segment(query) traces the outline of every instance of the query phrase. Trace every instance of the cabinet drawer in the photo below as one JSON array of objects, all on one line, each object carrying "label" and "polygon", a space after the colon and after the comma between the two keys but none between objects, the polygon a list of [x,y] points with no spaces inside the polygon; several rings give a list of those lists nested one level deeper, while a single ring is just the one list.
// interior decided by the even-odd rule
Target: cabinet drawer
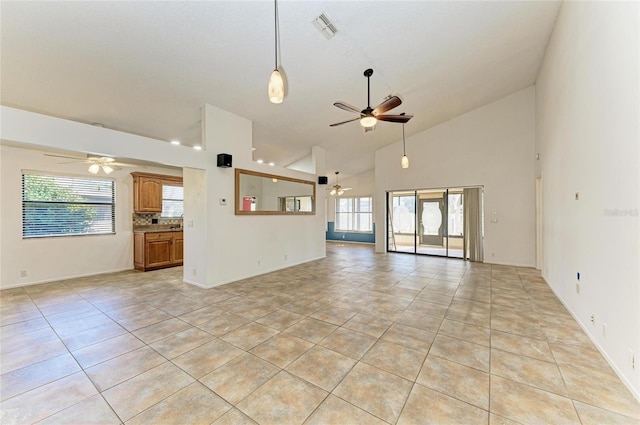
[{"label": "cabinet drawer", "polygon": [[156,232],[152,233],[146,233],[146,238],[148,241],[151,240],[155,240],[172,239],[173,237],[173,233],[171,232]]}]

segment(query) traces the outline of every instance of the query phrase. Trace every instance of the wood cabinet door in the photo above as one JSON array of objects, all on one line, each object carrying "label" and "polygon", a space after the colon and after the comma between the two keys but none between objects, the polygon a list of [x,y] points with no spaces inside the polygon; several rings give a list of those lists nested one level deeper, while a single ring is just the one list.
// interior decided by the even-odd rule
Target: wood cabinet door
[{"label": "wood cabinet door", "polygon": [[159,179],[144,177],[139,177],[137,188],[138,205],[136,211],[139,212],[162,212],[162,181]]},{"label": "wood cabinet door", "polygon": [[167,237],[157,237],[153,239],[147,238],[145,254],[145,267],[154,267],[168,265],[172,264],[172,251],[173,243],[171,235]]},{"label": "wood cabinet door", "polygon": [[174,232],[173,248],[174,252],[174,262],[181,264],[183,263],[184,255],[183,232]]}]

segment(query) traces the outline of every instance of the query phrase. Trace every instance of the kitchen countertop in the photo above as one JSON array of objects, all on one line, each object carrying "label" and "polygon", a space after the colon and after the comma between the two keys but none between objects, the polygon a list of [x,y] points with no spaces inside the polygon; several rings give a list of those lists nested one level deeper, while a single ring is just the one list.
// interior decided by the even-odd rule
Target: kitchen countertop
[{"label": "kitchen countertop", "polygon": [[167,232],[176,232],[183,231],[183,228],[162,228],[150,227],[146,227],[144,228],[138,228],[133,230],[134,233],[148,233]]}]

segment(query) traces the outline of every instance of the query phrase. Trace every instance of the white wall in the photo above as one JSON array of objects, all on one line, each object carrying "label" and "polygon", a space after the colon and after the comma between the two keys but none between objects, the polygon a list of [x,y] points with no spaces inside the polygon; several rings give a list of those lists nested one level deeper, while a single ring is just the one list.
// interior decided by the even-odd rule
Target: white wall
[{"label": "white wall", "polygon": [[[43,151],[7,146],[0,146],[1,197],[2,213],[0,223],[1,253],[0,289],[73,277],[124,270],[133,268],[133,244],[132,227],[133,193],[131,171],[141,171],[174,175],[181,175],[174,169],[151,167],[124,168],[112,172],[108,177],[116,181],[116,233],[112,235],[100,235],[22,239],[21,170],[42,171],[70,175],[95,177],[88,170],[88,165],[84,163],[74,164],[60,164],[64,159],[45,156]],[[27,271],[27,277],[21,277],[21,270]],[[97,177],[106,177],[101,172]]]},{"label": "white wall", "polygon": [[[189,187],[185,182],[185,243],[189,234],[194,234],[194,246],[190,248],[205,254],[206,270],[200,270],[185,257],[185,277],[191,282],[204,287],[212,287],[244,278],[261,274],[324,257],[326,253],[324,238],[324,211],[319,209],[315,215],[287,216],[235,215],[233,200],[222,206],[219,198],[234,199],[234,169],[215,168],[215,155],[220,152],[232,154],[234,167],[312,181],[317,181],[316,175],[264,164],[259,164],[251,160],[252,132],[251,121],[209,105],[205,105],[203,119],[205,130],[204,144],[212,165],[206,168],[205,184],[207,217],[193,220],[193,229],[189,228],[190,212],[202,207],[203,201],[190,193]],[[188,179],[194,178],[202,183],[203,176],[189,174]],[[324,205],[324,194],[318,194],[318,205]],[[313,151],[323,158],[317,149]],[[196,268],[195,277],[192,268]]]},{"label": "white wall", "polygon": [[[535,89],[531,87],[484,106],[406,139],[406,151],[410,161],[410,168],[401,170],[402,141],[376,151],[375,170],[375,214],[377,218],[376,251],[384,253],[386,232],[385,213],[385,192],[393,190],[478,186],[484,186],[485,238],[484,242],[485,262],[523,266],[535,266]],[[490,220],[493,210],[497,213],[498,222],[493,224]]]},{"label": "white wall", "polygon": [[[541,174],[543,181],[543,275],[558,296],[571,311],[632,391],[640,398],[640,218],[640,129],[639,4],[635,2],[564,2],[537,81],[537,143],[541,158]],[[635,370],[630,366],[629,349],[635,352]],[[576,292],[576,275],[581,274],[580,292]],[[588,319],[595,314],[595,325]]]}]

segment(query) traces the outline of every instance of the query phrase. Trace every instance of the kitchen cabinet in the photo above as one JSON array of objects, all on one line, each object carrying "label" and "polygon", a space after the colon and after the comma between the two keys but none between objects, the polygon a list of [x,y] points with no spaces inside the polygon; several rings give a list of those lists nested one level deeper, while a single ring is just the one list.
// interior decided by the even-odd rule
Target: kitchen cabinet
[{"label": "kitchen cabinet", "polygon": [[143,271],[168,267],[179,266],[183,264],[183,231],[169,231],[165,232],[134,232],[134,268]]},{"label": "kitchen cabinet", "polygon": [[162,213],[162,205],[163,193],[162,189],[163,185],[182,185],[182,178],[174,176],[135,172],[131,173],[133,180],[134,204],[134,212],[139,213]]}]

